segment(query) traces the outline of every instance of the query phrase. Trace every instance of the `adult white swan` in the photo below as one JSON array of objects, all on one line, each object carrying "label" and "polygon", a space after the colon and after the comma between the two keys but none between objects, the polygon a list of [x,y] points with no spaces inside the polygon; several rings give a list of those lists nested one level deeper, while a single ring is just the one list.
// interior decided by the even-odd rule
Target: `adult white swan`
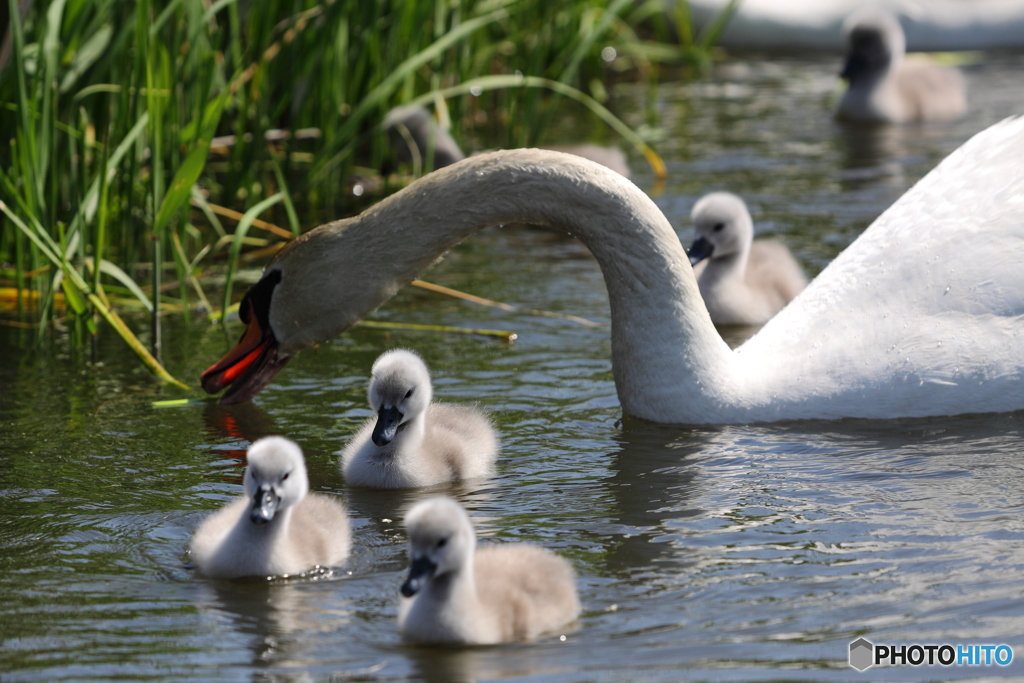
[{"label": "adult white swan", "polygon": [[598,165],[570,155],[534,150],[512,150],[473,157],[428,175],[356,217],[324,225],[295,240],[279,253],[243,300],[240,313],[248,328],[232,351],[203,373],[203,386],[210,394],[230,386],[222,401],[239,402],[254,396],[297,351],[332,338],[378,307],[454,245],[484,226],[514,222],[537,223],[563,228],[587,244],[602,269],[610,298],[613,374],[624,411],[651,421],[682,423],[736,423],[811,418],[926,416],[1024,409],[1024,117],[1001,122],[968,141],[902,197],[755,336],[732,352],[713,327],[686,255],[667,219],[647,196],[626,179]]}]

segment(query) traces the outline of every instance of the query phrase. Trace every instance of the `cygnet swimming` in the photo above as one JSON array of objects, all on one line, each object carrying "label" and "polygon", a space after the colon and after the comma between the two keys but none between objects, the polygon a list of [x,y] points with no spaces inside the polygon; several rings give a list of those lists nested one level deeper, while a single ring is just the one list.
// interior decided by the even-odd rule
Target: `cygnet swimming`
[{"label": "cygnet swimming", "polygon": [[340,502],[329,496],[308,492],[308,480],[302,452],[298,445],[283,437],[273,436],[261,439],[252,444],[247,455],[248,464],[244,477],[244,495],[208,517],[196,531],[191,542],[191,554],[197,571],[211,578],[232,578],[297,574],[318,566],[338,566],[347,559],[350,548],[350,527],[346,510]]},{"label": "cygnet swimming", "polygon": [[[400,106],[389,111],[381,125],[387,133],[399,161],[409,163],[416,159],[425,165],[428,151],[433,143],[433,169],[445,167],[465,158],[465,154],[446,128],[439,126],[428,110],[421,106]],[[626,177],[630,177],[630,170],[625,153],[617,147],[588,143],[576,145],[555,145],[544,148],[554,151],[560,151],[594,161]]]},{"label": "cygnet swimming", "polygon": [[841,75],[849,84],[839,103],[836,116],[841,119],[870,123],[899,123],[917,121],[950,120],[960,117],[967,110],[964,79],[958,70],[926,62],[904,62],[905,38],[899,22],[890,14],[876,10],[865,10],[850,16],[843,26],[847,44],[847,59]]},{"label": "cygnet swimming", "polygon": [[[698,278],[698,285],[712,320],[717,325],[757,325],[765,323],[805,288],[807,281],[800,267],[786,247],[775,240],[753,241],[753,223],[745,203],[739,196],[725,192],[717,192],[705,196],[696,203],[691,214],[698,236],[689,250],[689,256]],[[700,267],[705,258],[706,264]]]},{"label": "cygnet swimming", "polygon": [[348,484],[374,488],[410,488],[493,475],[498,443],[492,424],[481,411],[472,407],[432,403],[432,387],[429,372],[423,360],[411,350],[397,349],[381,355],[374,363],[367,394],[370,406],[377,415],[362,427],[342,453],[341,469]]},{"label": "cygnet swimming", "polygon": [[464,153],[446,128],[438,125],[428,110],[421,106],[400,106],[389,111],[381,125],[387,133],[399,162],[409,163],[416,159],[426,165],[429,148],[433,144],[433,168],[443,168],[465,158]]},{"label": "cygnet swimming", "polygon": [[448,498],[433,498],[419,503],[409,510],[405,520],[409,541],[410,571],[401,588],[403,597],[398,623],[403,640],[417,643],[488,644],[531,639],[574,621],[580,613],[574,571],[567,561],[542,548],[526,544],[491,545],[477,550],[475,533],[469,518],[460,505]]}]

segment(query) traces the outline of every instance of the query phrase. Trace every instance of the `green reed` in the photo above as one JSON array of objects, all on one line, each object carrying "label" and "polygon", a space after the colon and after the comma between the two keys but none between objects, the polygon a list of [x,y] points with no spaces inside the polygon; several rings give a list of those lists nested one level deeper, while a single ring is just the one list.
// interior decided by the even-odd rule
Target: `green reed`
[{"label": "green reed", "polygon": [[[200,309],[218,319],[202,280],[212,273],[227,273],[221,308],[226,312],[234,294],[231,284],[245,249],[270,245],[261,216],[289,226],[270,235],[274,241],[300,232],[297,197],[305,215],[337,217],[359,208],[344,189],[354,173],[380,167],[390,152],[377,124],[392,106],[416,100],[433,105],[458,128],[474,110],[516,116],[505,145],[536,143],[549,123],[558,97],[570,97],[655,162],[657,155],[602,104],[609,67],[605,47],[617,49],[616,68],[649,74],[652,61],[705,62],[715,36],[698,41],[688,29],[685,3],[666,17],[656,2],[547,0],[470,0],[403,3],[367,0],[52,0],[48,3],[7,0],[11,43],[6,64],[0,64],[0,128],[10,136],[0,150],[0,285],[13,288],[22,314],[32,311],[41,337],[59,320],[78,344],[94,340],[105,320],[156,374],[174,382],[159,363],[161,314]],[[150,313],[148,350],[115,311]],[[665,22],[677,28],[678,42],[639,39],[637,26],[666,37]],[[245,216],[233,226],[220,220],[230,206]]]}]

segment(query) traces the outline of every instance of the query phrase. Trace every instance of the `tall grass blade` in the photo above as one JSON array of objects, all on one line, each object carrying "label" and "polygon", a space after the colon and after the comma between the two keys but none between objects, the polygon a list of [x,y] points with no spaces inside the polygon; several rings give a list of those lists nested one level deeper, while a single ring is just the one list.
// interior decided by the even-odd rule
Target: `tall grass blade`
[{"label": "tall grass blade", "polygon": [[[113,180],[118,165],[128,151],[145,129],[149,119],[148,111],[142,115],[111,155],[106,165],[107,181]],[[71,225],[74,230],[80,221],[91,222],[95,216],[98,206],[100,178],[96,178],[90,186]]]},{"label": "tall grass blade", "polygon": [[701,32],[698,38],[697,42],[702,50],[707,50],[717,44],[732,18],[735,14],[740,4],[741,0],[731,0]]},{"label": "tall grass blade", "polygon": [[337,134],[338,139],[348,140],[353,138],[359,125],[371,110],[380,107],[384,100],[392,94],[406,77],[441,54],[454,44],[491,23],[507,17],[509,13],[502,8],[461,24],[425,49],[410,57],[400,64],[374,88],[362,98]]},{"label": "tall grass blade", "polygon": [[291,230],[294,237],[298,237],[301,229],[297,213],[293,204],[284,175],[276,158],[272,159],[275,175],[279,189],[283,196],[286,212],[288,216]]},{"label": "tall grass blade", "polygon": [[46,181],[51,160],[51,147],[54,143],[51,128],[55,103],[53,101],[56,90],[60,32],[64,8],[67,0],[54,0],[47,9],[47,28],[42,47],[42,108],[40,116],[40,131],[38,143],[38,159],[35,166],[37,188],[36,193],[38,198],[40,213],[45,219],[46,213],[43,201],[46,194]]},{"label": "tall grass blade", "polygon": [[410,285],[429,291],[487,306],[494,307],[510,312],[521,312],[527,314],[569,320],[590,327],[598,327],[604,325],[578,316],[537,309],[524,308],[488,299],[436,284],[420,280],[412,280]]},{"label": "tall grass blade", "polygon": [[35,111],[29,96],[25,79],[26,71],[24,61],[24,52],[25,48],[22,28],[20,8],[15,0],[8,0],[8,13],[14,48],[14,58],[13,70],[17,77],[19,99],[18,106],[21,121],[21,128],[19,132],[19,146],[24,148],[19,155],[25,167],[24,183],[33,189],[37,187],[35,178],[34,165],[28,160],[34,160],[36,156],[34,140],[35,136],[35,128],[32,118]]},{"label": "tall grass blade", "polygon": [[192,188],[202,172],[206,164],[208,150],[224,107],[230,95],[230,91],[226,88],[220,95],[204,112],[201,129],[199,136],[193,143],[193,148],[177,171],[160,206],[154,224],[154,232],[160,233],[177,211],[187,203],[192,193]]},{"label": "tall grass blade", "polygon": [[233,279],[243,241],[254,220],[265,210],[283,200],[283,193],[280,192],[258,203],[246,212],[236,228],[229,256],[227,273],[225,279],[222,310],[227,311],[229,307],[231,298]]},{"label": "tall grass blade", "polygon": [[[147,311],[152,312],[154,307],[152,302],[146,294],[135,282],[131,277],[115,264],[104,259],[100,261],[99,272],[103,273],[113,278],[119,282],[125,287],[140,301]],[[92,259],[88,259],[87,263],[91,268],[93,264]]]},{"label": "tall grass blade", "polygon": [[174,378],[149,352],[114,311],[106,306],[96,294],[89,293],[88,297],[89,301],[100,314],[117,332],[148,368],[159,378],[182,389],[190,390],[189,386]]},{"label": "tall grass blade", "polygon": [[361,320],[355,324],[361,327],[381,329],[403,330],[476,335],[501,338],[511,343],[518,338],[517,334],[509,331],[477,328],[463,328],[450,326],[407,323],[401,323]]},{"label": "tall grass blade", "polygon": [[[76,270],[62,270],[62,256],[48,252],[48,248],[4,203],[0,200],[0,210],[43,251],[58,269],[51,291],[60,285],[70,298],[74,294],[69,294],[68,283],[79,293],[89,292],[84,296],[93,306],[96,311],[107,321],[153,373],[160,378],[182,388],[188,389],[189,387],[175,379],[163,367],[145,348],[122,320],[94,292],[90,292],[84,280]],[[48,309],[48,303],[44,301],[43,310]]]},{"label": "tall grass blade", "polygon": [[212,208],[197,186],[193,185],[190,198],[190,204],[200,209],[208,221],[213,226],[219,237],[223,237],[227,234]]}]

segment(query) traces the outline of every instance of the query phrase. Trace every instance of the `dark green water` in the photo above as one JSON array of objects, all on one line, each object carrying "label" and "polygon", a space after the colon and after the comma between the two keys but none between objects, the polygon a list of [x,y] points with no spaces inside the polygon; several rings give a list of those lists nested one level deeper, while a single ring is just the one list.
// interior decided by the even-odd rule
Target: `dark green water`
[{"label": "dark green water", "polygon": [[[611,377],[607,329],[496,311],[407,288],[376,315],[376,319],[511,329],[520,335],[514,346],[482,338],[357,330],[296,358],[250,406],[153,409],[150,401],[179,394],[159,388],[113,335],[104,335],[97,369],[69,351],[62,339],[36,351],[27,332],[0,327],[0,680],[11,681],[143,679],[261,681],[397,680],[673,681],[686,679],[927,679],[1024,675],[1024,414],[1009,414],[907,421],[858,421],[693,429],[623,420]],[[969,117],[957,123],[867,131],[842,128],[827,116],[836,64],[756,60],[729,62],[704,83],[660,85],[656,94],[670,179],[655,199],[688,240],[687,214],[700,194],[724,188],[746,196],[759,231],[783,237],[813,275],[909,186],[974,132],[1024,107],[1023,57],[993,57],[967,70],[973,104]],[[563,553],[576,567],[585,614],[576,626],[535,643],[443,652],[401,645],[395,623],[406,550],[400,520],[409,502],[440,492],[455,496],[470,509],[483,542],[529,540]],[[312,489],[342,496],[350,508],[355,538],[352,559],[329,577],[272,586],[218,583],[195,577],[185,566],[186,541],[205,515],[239,492],[247,442],[268,433],[288,434],[305,448]],[[467,486],[400,493],[347,490],[336,470],[336,453],[365,416],[365,378],[376,355],[397,345],[418,349],[434,371],[436,395],[448,401],[481,403],[492,411],[504,444],[497,478]],[[544,232],[487,230],[453,251],[427,279],[491,298],[608,321],[607,301],[599,270],[583,247]],[[845,664],[848,643],[861,635],[879,643],[1008,643],[1019,657],[1009,667],[903,668],[857,674]],[[220,329],[169,321],[164,354],[172,373],[191,382],[229,346]],[[636,182],[651,191],[654,181],[635,159]],[[619,97],[638,104],[648,93],[622,86]]]}]

